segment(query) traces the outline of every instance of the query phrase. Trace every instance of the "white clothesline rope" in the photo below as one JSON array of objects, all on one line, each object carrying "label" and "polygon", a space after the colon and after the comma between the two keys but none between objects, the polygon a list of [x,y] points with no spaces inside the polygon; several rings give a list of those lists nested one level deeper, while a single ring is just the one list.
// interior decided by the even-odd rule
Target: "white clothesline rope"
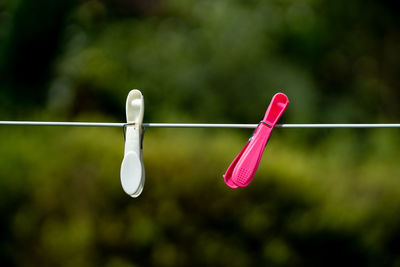
[{"label": "white clothesline rope", "polygon": [[[118,123],[96,122],[61,122],[39,121],[0,121],[0,125],[29,126],[66,126],[89,127],[125,127],[134,124],[130,123]],[[167,128],[256,128],[259,124],[221,124],[199,123],[142,123],[142,126],[152,128],[150,127]],[[384,123],[379,124],[276,124],[275,127],[278,128],[400,128],[400,123],[394,123],[390,124]]]}]

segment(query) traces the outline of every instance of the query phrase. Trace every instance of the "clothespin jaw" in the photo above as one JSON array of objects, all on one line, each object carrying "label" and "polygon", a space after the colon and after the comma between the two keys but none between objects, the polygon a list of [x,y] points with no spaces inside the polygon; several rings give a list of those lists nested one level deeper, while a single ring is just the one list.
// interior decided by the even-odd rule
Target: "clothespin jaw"
[{"label": "clothespin jaw", "polygon": [[143,96],[139,90],[133,89],[128,95],[126,103],[126,114],[127,120],[125,136],[125,148],[123,161],[122,161],[120,174],[121,178],[121,183],[124,191],[129,195],[133,197],[138,197],[141,193],[143,189],[145,178],[145,173],[143,161],[142,145],[142,130],[143,132],[142,124],[144,112],[144,100]]},{"label": "clothespin jaw", "polygon": [[231,188],[245,187],[249,185],[253,178],[258,167],[265,147],[275,125],[287,107],[289,102],[287,96],[282,93],[276,93],[272,99],[263,119],[258,126],[251,137],[248,142],[242,150],[236,157],[228,168],[224,176],[224,180],[227,186]]}]

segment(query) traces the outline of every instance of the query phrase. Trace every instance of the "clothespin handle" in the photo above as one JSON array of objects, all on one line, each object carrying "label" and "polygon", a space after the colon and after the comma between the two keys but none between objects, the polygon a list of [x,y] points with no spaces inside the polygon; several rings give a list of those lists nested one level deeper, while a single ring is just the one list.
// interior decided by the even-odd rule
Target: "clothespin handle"
[{"label": "clothespin handle", "polygon": [[272,127],[269,127],[262,123],[260,123],[242,155],[235,168],[233,174],[235,184],[240,187],[244,187],[248,186],[254,176],[257,169],[259,165],[262,155],[268,140],[272,132]]}]

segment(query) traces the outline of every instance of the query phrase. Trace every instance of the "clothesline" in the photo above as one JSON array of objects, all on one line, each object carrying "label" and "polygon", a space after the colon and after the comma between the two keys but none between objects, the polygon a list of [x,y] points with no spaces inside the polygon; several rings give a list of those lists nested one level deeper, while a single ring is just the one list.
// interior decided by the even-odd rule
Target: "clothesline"
[{"label": "clothesline", "polygon": [[[129,123],[118,123],[96,122],[61,122],[39,121],[0,121],[0,125],[29,126],[66,126],[89,127],[124,127],[135,124]],[[256,128],[259,124],[222,124],[200,123],[142,123],[142,126],[152,128],[152,127],[159,128]],[[378,124],[276,124],[275,127],[278,128],[400,128],[400,123],[395,123],[387,124],[382,123]]]}]

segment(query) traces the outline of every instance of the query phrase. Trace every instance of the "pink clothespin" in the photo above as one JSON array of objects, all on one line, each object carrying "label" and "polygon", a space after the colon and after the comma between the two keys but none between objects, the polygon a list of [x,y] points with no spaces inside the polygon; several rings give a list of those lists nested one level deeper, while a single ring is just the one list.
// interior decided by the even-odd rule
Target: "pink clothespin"
[{"label": "pink clothespin", "polygon": [[249,185],[253,178],[258,167],[265,147],[275,125],[287,107],[289,102],[288,97],[282,93],[276,93],[272,99],[263,119],[257,127],[249,141],[242,150],[236,157],[228,168],[224,176],[225,183],[231,188],[245,187]]}]

